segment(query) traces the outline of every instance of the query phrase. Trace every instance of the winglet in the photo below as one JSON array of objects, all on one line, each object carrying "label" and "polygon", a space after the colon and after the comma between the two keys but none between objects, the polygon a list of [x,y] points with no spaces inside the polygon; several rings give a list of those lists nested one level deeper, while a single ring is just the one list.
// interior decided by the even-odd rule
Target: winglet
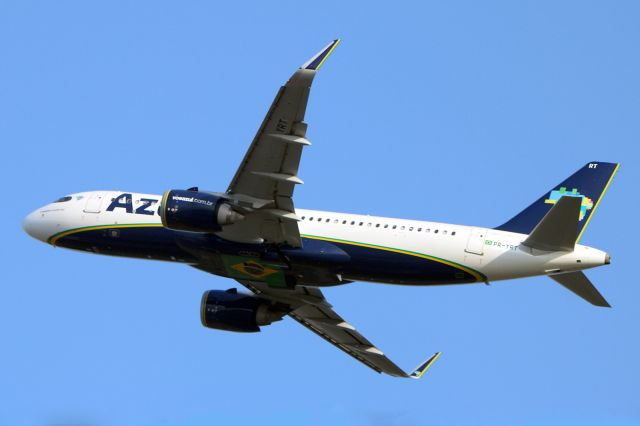
[{"label": "winglet", "polygon": [[319,52],[315,55],[308,61],[299,68],[303,69],[312,70],[317,71],[339,43],[340,43],[341,39],[336,39],[329,44]]},{"label": "winglet", "polygon": [[417,379],[421,378],[423,374],[427,371],[438,358],[441,354],[441,352],[437,352],[427,360],[421,364],[410,374],[409,375],[410,378]]}]

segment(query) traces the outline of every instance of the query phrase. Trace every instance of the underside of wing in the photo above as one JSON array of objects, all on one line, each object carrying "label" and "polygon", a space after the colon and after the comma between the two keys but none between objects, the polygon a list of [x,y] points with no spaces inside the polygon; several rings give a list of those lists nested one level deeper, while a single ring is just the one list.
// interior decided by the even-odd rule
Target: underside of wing
[{"label": "underside of wing", "polygon": [[[282,251],[303,247],[293,201],[294,186],[304,183],[298,173],[303,148],[311,144],[307,138],[307,125],[304,120],[311,85],[317,71],[340,41],[334,40],[299,68],[284,86],[280,88],[268,112],[229,186],[225,194],[220,194],[242,219],[232,222],[216,234],[225,239],[233,241],[279,245]],[[438,352],[410,373],[402,370],[381,351],[332,309],[320,290],[312,285],[297,285],[291,288],[288,280],[284,276],[278,286],[270,285],[267,280],[262,281],[240,278],[220,261],[216,262],[217,256],[195,248],[203,262],[193,266],[211,273],[234,277],[258,297],[277,309],[282,315],[286,314],[354,358],[376,371],[397,377],[418,378],[428,369],[439,355]],[[256,277],[257,272],[247,270],[248,262],[240,262],[230,268],[240,270],[242,276]],[[305,282],[321,283],[322,279]]]},{"label": "underside of wing", "polygon": [[243,280],[237,280],[243,285],[261,297],[276,303],[289,306],[288,315],[295,320],[351,356],[379,373],[384,373],[395,377],[410,378],[420,378],[439,356],[439,351],[411,372],[406,372],[394,363],[378,348],[361,334],[350,324],[334,311],[318,288],[307,286],[297,286],[293,289],[275,289],[262,282]]},{"label": "underside of wing", "polygon": [[305,112],[312,82],[318,69],[340,41],[334,40],[295,72],[289,80],[278,92],[267,114],[228,188],[227,195],[253,208],[243,221],[224,229],[223,236],[235,240],[242,240],[259,238],[267,243],[284,244],[294,247],[302,247],[292,196],[295,186],[304,183],[297,175],[303,148],[311,143],[306,139],[307,125],[304,121]]}]

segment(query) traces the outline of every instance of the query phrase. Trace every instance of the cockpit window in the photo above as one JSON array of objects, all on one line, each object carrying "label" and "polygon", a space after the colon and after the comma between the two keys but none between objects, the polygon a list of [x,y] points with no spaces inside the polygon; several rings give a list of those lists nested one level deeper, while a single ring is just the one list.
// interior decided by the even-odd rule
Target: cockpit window
[{"label": "cockpit window", "polygon": [[73,198],[70,196],[65,196],[60,198],[57,200],[53,202],[56,203],[57,203],[69,201]]}]

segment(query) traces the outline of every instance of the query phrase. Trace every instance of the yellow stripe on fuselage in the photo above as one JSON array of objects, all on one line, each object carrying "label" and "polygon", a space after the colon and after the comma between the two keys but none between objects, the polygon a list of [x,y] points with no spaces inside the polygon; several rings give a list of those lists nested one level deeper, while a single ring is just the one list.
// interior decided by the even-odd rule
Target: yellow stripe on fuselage
[{"label": "yellow stripe on fuselage", "polygon": [[[411,251],[371,244],[312,235],[303,234],[302,237],[330,242],[341,243],[368,248],[387,251],[417,257],[441,263],[459,269],[473,276],[478,282],[482,282],[486,281],[486,276],[477,271],[457,263],[425,254]],[[153,227],[163,227],[162,223],[138,223],[136,224],[112,224],[92,226],[76,228],[65,231],[55,234],[49,238],[48,242],[55,246],[57,241],[62,238],[76,233],[106,229],[138,228]]]},{"label": "yellow stripe on fuselage", "polygon": [[412,256],[422,258],[444,264],[466,272],[474,277],[479,282],[485,282],[486,278],[484,275],[477,271],[457,263],[436,257],[421,253],[389,247],[351,241],[312,235],[303,234],[302,237],[319,240],[330,242],[341,243],[363,247],[393,252]]}]

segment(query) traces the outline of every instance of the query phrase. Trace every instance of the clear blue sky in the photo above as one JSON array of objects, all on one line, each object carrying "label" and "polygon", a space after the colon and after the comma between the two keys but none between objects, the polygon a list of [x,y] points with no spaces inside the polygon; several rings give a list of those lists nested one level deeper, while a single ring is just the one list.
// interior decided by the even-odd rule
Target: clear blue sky
[{"label": "clear blue sky", "polygon": [[[1,175],[4,196],[0,325],[0,425],[95,426],[197,426],[217,424],[406,425],[460,424],[501,425],[640,425],[640,286],[637,273],[638,143],[640,132],[640,3],[631,1],[384,2],[141,2],[21,1],[0,2],[0,141],[3,149]],[[24,214],[64,194],[86,190],[117,189],[154,193],[196,185],[224,191],[280,85],[301,64],[334,37],[344,39],[316,78],[307,113],[312,148],[306,149],[300,174],[306,183],[296,191],[296,205],[303,207],[489,226],[498,225],[590,160],[622,162],[622,167],[581,241],[612,253],[613,264],[587,273],[613,305],[611,311],[592,307],[544,277],[482,285],[413,288],[358,283],[325,290],[334,307],[399,364],[409,369],[438,349],[444,355],[421,381],[399,380],[375,374],[292,321],[284,320],[252,336],[218,332],[201,327],[198,308],[202,291],[234,287],[234,282],[174,264],[104,257],[53,248],[29,238],[19,226]]]}]

